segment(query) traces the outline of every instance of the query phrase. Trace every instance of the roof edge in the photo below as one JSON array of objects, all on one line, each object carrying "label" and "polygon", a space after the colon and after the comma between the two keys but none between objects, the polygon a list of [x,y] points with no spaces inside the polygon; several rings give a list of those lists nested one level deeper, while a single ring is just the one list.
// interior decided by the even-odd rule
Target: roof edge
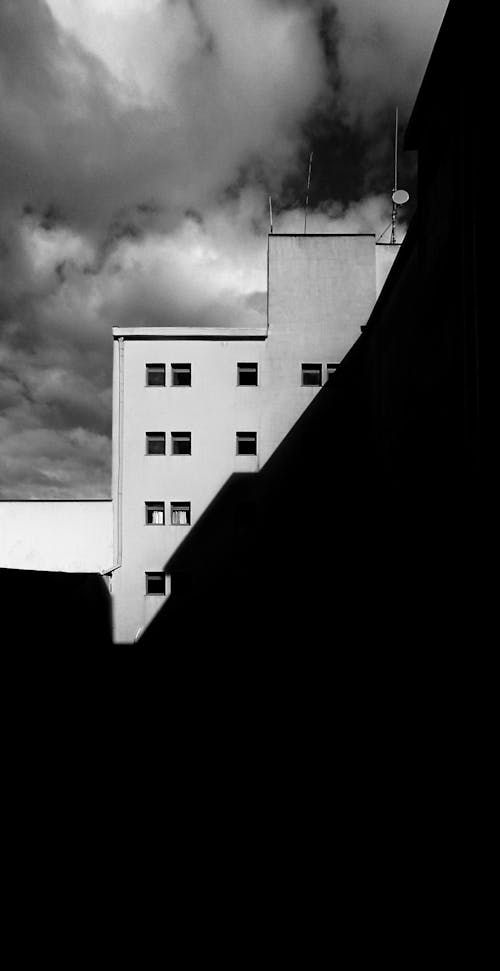
[{"label": "roof edge", "polygon": [[210,339],[265,339],[268,334],[267,326],[256,328],[222,327],[175,327],[163,326],[153,327],[149,326],[127,327],[117,327],[112,328],[113,338],[153,337],[159,339],[167,339],[182,338],[191,339],[195,338]]}]

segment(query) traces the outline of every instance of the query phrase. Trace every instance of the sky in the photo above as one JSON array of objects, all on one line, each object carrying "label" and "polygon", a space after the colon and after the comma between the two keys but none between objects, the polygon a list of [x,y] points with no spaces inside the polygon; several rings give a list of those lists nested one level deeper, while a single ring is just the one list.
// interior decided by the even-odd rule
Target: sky
[{"label": "sky", "polygon": [[[309,152],[313,153],[308,232],[382,232],[390,221],[395,107],[399,108],[401,138],[447,6],[447,0],[0,0],[0,498],[94,498],[110,496],[112,326],[249,326],[265,324],[266,259],[269,224],[268,196],[273,196],[274,232],[301,232]],[[399,184],[410,190],[409,217],[415,198],[415,156],[400,153]]]}]

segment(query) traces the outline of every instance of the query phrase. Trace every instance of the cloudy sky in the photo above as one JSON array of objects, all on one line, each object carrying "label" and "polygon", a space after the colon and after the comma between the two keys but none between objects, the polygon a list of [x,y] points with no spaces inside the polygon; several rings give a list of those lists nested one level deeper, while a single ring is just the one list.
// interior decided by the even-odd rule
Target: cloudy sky
[{"label": "cloudy sky", "polygon": [[[115,325],[251,325],[261,323],[265,304],[268,195],[273,197],[275,231],[301,232],[308,154],[314,151],[308,230],[319,232],[382,232],[390,220],[394,110],[398,104],[403,132],[448,0],[0,0],[0,498],[102,497],[110,494],[111,328]],[[401,158],[400,183],[414,190],[414,157]]]}]

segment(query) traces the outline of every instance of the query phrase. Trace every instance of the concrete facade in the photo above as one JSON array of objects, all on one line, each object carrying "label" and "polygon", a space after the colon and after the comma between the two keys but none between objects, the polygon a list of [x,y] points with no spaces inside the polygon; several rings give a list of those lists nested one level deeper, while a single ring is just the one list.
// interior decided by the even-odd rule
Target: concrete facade
[{"label": "concrete facade", "polygon": [[[113,642],[127,645],[137,641],[169,598],[172,584],[167,564],[234,474],[260,472],[309,406],[358,337],[369,318],[389,265],[373,235],[270,235],[268,245],[268,322],[258,329],[218,328],[126,327],[113,329],[112,500],[5,501],[0,503],[0,567],[16,570],[105,575],[113,598]],[[190,434],[190,454],[173,454],[172,437],[175,433]],[[164,435],[164,454],[148,454],[147,433]],[[174,383],[172,366],[190,365],[190,384]],[[161,365],[165,383],[151,385],[147,379],[147,365]],[[161,574],[162,592],[147,591],[146,574]],[[238,365],[257,368],[256,384],[244,383]],[[189,515],[170,509],[174,503],[189,504]],[[147,515],[146,503],[161,504],[153,517]],[[238,433],[247,436],[243,455],[238,444]]]},{"label": "concrete facade", "polygon": [[[328,379],[328,365],[338,365],[362,331],[376,300],[376,249],[373,235],[334,236],[270,235],[268,255],[268,325],[260,329],[114,328],[113,431],[114,568],[112,582],[115,643],[132,643],[140,637],[169,596],[172,586],[167,563],[229,478],[237,472],[253,473],[261,469]],[[238,384],[238,368],[238,364],[257,364],[258,380],[256,387]],[[173,432],[191,433],[191,454],[172,454],[171,437]],[[191,365],[191,386],[173,386],[170,371],[175,364]],[[237,454],[237,432],[256,434],[256,454]],[[171,502],[190,503],[190,524],[171,523]],[[163,573],[167,569],[164,593],[146,593],[146,573]],[[165,365],[165,386],[146,385],[147,364]],[[165,454],[146,454],[146,433],[165,435]],[[147,502],[164,503],[163,524],[146,523]],[[302,365],[320,368],[320,385],[303,384]]]},{"label": "concrete facade", "polygon": [[25,501],[0,501],[0,568],[34,571],[51,571],[71,573],[103,573],[109,570],[113,564],[112,504],[110,500],[49,500],[45,501],[29,500]]}]

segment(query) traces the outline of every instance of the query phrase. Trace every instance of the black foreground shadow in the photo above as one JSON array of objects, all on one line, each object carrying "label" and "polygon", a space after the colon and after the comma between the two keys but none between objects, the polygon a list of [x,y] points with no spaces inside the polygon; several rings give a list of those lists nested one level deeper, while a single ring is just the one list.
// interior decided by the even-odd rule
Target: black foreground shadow
[{"label": "black foreground shadow", "polygon": [[107,584],[103,577],[97,574],[84,574],[0,569],[0,581],[5,625],[2,643],[12,658],[18,648],[38,651],[45,657],[54,649],[62,649],[67,652],[68,662],[73,658],[75,649],[92,653],[95,649],[112,647],[111,618],[111,603]]}]

